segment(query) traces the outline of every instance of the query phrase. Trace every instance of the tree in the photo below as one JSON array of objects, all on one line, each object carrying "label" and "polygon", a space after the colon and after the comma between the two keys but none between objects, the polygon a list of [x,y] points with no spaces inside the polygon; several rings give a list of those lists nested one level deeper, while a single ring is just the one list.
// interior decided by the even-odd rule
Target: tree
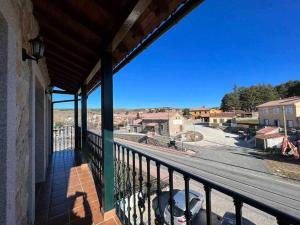
[{"label": "tree", "polygon": [[300,96],[300,81],[294,80],[292,80],[285,83],[278,85],[275,87],[280,97],[280,98],[284,98],[296,96]]},{"label": "tree", "polygon": [[227,111],[238,110],[240,109],[239,90],[239,89],[235,83],[233,90],[233,91],[234,92],[225,94],[222,100],[221,104],[221,108],[223,111]]},{"label": "tree", "polygon": [[190,114],[190,110],[188,108],[184,108],[186,109],[183,109],[183,115],[185,116],[189,116]]},{"label": "tree", "polygon": [[248,88],[242,87],[244,88],[240,88],[239,93],[239,97],[240,101],[241,109],[245,111],[253,111],[255,110],[257,105],[270,101],[274,100],[279,99],[279,96],[276,90],[270,85],[255,85],[257,86],[252,86]]},{"label": "tree", "polygon": [[236,110],[240,109],[240,105],[239,98],[238,94],[234,93],[228,93],[226,94],[225,94],[222,100],[221,105],[221,109],[224,111],[229,111]]}]

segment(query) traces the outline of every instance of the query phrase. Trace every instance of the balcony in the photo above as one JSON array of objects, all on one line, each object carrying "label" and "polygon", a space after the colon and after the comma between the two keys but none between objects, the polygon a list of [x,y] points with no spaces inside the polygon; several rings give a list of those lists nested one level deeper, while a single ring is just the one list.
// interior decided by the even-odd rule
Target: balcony
[{"label": "balcony", "polygon": [[[282,210],[285,205],[280,202],[272,205],[236,191],[234,187],[230,187],[214,182],[198,173],[193,173],[187,169],[114,139],[113,134],[113,75],[120,70],[203,1],[204,0],[119,0],[107,1],[77,0],[67,1],[35,0],[23,1],[1,0],[0,15],[0,63],[0,77],[1,123],[0,156],[3,161],[0,165],[0,225],[38,224],[140,224],[218,224],[222,216],[215,213],[212,193],[217,192],[222,193],[232,203],[233,219],[238,225],[244,224],[243,213],[246,205],[271,216],[274,223],[294,225],[300,224],[299,216],[287,210]],[[66,94],[73,97],[67,102],[74,102],[74,127],[53,128],[53,107],[60,101],[54,101],[53,94]],[[87,96],[101,84],[101,113],[102,118],[101,136],[87,130]],[[202,205],[201,215],[197,217],[193,210],[198,203]],[[40,51],[29,53],[34,46]],[[45,58],[40,57],[45,46]],[[180,208],[178,204],[177,198],[180,198]],[[32,40],[39,40],[38,45]],[[79,117],[79,107],[82,111]]]},{"label": "balcony", "polygon": [[[274,217],[278,224],[299,224],[300,220],[290,213],[284,212],[263,202],[255,200],[247,195],[231,190],[219,184],[152,156],[118,141],[114,141],[113,159],[111,163],[110,173],[115,175],[109,178],[104,177],[104,169],[102,139],[100,135],[87,130],[87,152],[73,151],[75,139],[73,127],[65,127],[55,130],[54,149],[48,170],[47,181],[40,189],[37,199],[37,215],[36,224],[57,224],[137,224],[208,224],[219,224],[222,218],[213,211],[212,192],[216,191],[225,195],[232,200],[234,207],[234,218],[237,224],[257,224],[243,218],[243,206],[252,207],[259,211]],[[105,187],[108,178],[113,183],[109,188],[113,195],[113,207],[116,213],[108,216],[102,213],[105,202]],[[196,200],[203,204],[203,208],[196,216],[193,207],[196,207],[190,202],[195,190],[200,190]],[[182,193],[182,210],[178,213],[178,200],[174,199],[177,193]],[[80,126],[77,138],[82,138]],[[182,213],[178,216],[167,216]],[[170,213],[166,214],[167,209]]]}]

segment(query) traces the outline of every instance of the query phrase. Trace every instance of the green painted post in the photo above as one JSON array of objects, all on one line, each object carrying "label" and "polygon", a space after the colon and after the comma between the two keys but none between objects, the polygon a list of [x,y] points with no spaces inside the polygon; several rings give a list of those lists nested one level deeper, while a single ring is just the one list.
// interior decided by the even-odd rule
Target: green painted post
[{"label": "green painted post", "polygon": [[114,209],[114,175],[113,150],[114,146],[113,133],[113,82],[112,61],[112,57],[110,53],[105,53],[101,59],[101,104],[102,126],[102,137],[103,161],[104,164],[103,167],[104,199],[103,197],[104,213]]},{"label": "green painted post", "polygon": [[51,92],[51,123],[50,121],[51,125],[51,155],[54,151],[54,147],[53,142],[54,136],[53,131],[54,133],[53,128],[54,124],[54,120],[53,117],[54,119],[53,113],[54,115],[54,108],[53,99],[53,95]]},{"label": "green painted post", "polygon": [[79,134],[78,131],[78,95],[77,92],[74,96],[74,119],[75,135],[75,150],[79,150],[79,142],[78,137],[79,139],[78,134]]},{"label": "green painted post", "polygon": [[83,159],[83,161],[87,162],[87,153],[86,155],[87,147],[87,98],[86,87],[84,84],[81,88],[81,111],[82,135],[81,148]]}]

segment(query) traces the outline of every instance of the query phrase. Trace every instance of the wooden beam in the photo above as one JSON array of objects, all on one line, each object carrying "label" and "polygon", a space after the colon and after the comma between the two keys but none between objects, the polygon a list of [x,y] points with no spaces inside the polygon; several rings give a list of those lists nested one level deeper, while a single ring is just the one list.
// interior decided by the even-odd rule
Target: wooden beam
[{"label": "wooden beam", "polygon": [[85,72],[90,69],[86,67],[85,66],[75,62],[72,60],[68,58],[64,57],[61,55],[51,51],[47,51],[47,54],[46,61],[51,60],[49,61],[55,60],[60,62],[66,65],[66,66],[73,67],[79,70],[80,71]]},{"label": "wooden beam", "polygon": [[77,53],[91,59],[92,58],[97,58],[97,54],[94,48],[85,46],[82,42],[74,37],[69,36],[60,30],[57,29],[49,25],[43,25],[40,30],[43,37],[45,37],[48,39],[50,39],[55,42],[66,47],[70,51],[74,51],[75,49]]},{"label": "wooden beam", "polygon": [[[131,12],[120,27],[118,31],[111,41],[107,48],[108,53],[109,52],[113,52],[118,46],[136,22],[142,13],[144,12],[151,2],[151,0],[139,0]],[[87,78],[85,82],[86,85],[100,69],[101,67],[101,59],[99,59],[96,64],[91,71]]]},{"label": "wooden beam", "polygon": [[142,13],[144,12],[151,2],[151,0],[139,0],[135,6],[122,25],[116,34],[113,38],[109,46],[108,47],[108,51],[109,51],[113,52],[118,46],[130,30],[136,22]]},{"label": "wooden beam", "polygon": [[46,4],[44,3],[47,1],[33,0],[34,6],[34,15],[38,18],[38,22],[44,18],[45,19],[49,19],[53,20],[53,22],[61,24],[61,21],[65,21],[63,22],[67,24],[72,24],[75,29],[79,31],[78,33],[84,33],[95,38],[97,37],[101,37],[103,33],[98,27],[93,26],[89,26],[89,24],[85,23],[82,22],[81,17],[75,16],[77,17],[71,16],[73,15],[68,14],[59,7],[58,7],[54,4],[50,3]]},{"label": "wooden beam", "polygon": [[[38,16],[39,25],[42,27],[46,27],[46,29],[51,26],[51,30],[57,30],[61,33],[63,33],[70,37],[72,39],[74,39],[74,37],[82,42],[82,45],[85,45],[92,49],[96,45],[100,46],[102,34],[96,34],[80,24],[81,23],[75,23],[71,22],[63,17],[62,18],[58,18],[53,16],[50,20],[41,14],[40,10],[39,12],[34,14]],[[61,22],[64,21],[63,23]]]},{"label": "wooden beam", "polygon": [[84,57],[80,55],[76,54],[76,52],[72,51],[64,46],[60,45],[57,43],[45,37],[43,37],[44,39],[46,48],[45,49],[45,54],[47,58],[47,53],[50,52],[53,54],[57,54],[61,56],[69,59],[85,67],[91,67],[91,64],[89,60],[88,60]]},{"label": "wooden beam", "polygon": [[52,66],[59,70],[61,70],[76,76],[71,76],[73,77],[77,77],[81,78],[83,75],[80,71],[76,70],[75,70],[71,67],[65,66],[65,65],[60,63],[57,61],[49,60],[48,58],[47,63],[48,66],[49,64],[49,67],[53,67]]}]

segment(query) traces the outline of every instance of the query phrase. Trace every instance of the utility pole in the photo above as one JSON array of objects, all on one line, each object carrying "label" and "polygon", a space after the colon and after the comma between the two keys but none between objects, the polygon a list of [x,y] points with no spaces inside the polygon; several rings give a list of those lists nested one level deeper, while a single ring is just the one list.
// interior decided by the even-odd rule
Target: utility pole
[{"label": "utility pole", "polygon": [[285,137],[287,137],[287,128],[286,119],[285,110],[285,106],[282,106],[283,116],[284,130]]}]

